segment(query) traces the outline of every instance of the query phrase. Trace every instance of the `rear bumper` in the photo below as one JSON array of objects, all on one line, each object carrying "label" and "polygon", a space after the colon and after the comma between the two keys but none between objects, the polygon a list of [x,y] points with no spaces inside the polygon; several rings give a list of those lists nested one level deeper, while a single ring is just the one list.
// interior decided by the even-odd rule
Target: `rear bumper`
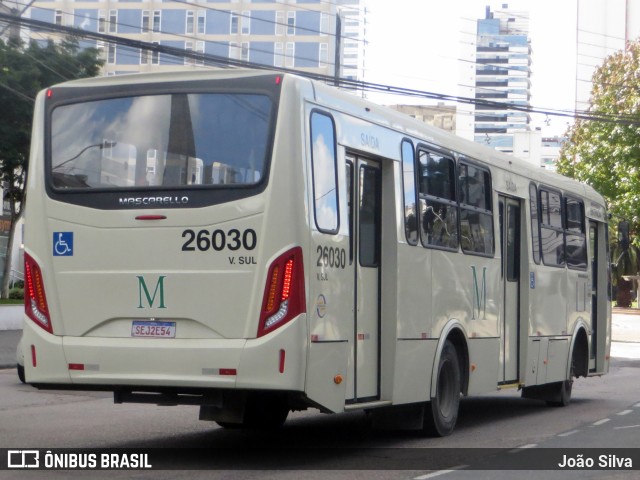
[{"label": "rear bumper", "polygon": [[[25,370],[27,382],[44,387],[55,384],[65,388],[110,390],[122,386],[170,388],[276,390],[303,391],[306,362],[306,315],[301,316],[268,335],[255,339],[161,339],[137,338],[62,337],[49,334],[26,318],[22,345],[25,349]],[[31,351],[35,351],[35,366],[33,359]]]}]

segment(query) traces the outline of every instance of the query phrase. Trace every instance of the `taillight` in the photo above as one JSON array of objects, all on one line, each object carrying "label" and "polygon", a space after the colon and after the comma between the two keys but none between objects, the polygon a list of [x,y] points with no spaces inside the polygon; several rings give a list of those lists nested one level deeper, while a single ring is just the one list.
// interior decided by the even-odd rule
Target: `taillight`
[{"label": "taillight", "polygon": [[24,255],[25,267],[25,290],[24,294],[25,304],[25,311],[28,317],[45,330],[52,334],[52,329],[41,270],[35,260],[25,253]]},{"label": "taillight", "polygon": [[305,311],[304,272],[302,251],[301,247],[296,247],[279,256],[271,265],[268,272],[258,330],[258,338],[278,328]]}]

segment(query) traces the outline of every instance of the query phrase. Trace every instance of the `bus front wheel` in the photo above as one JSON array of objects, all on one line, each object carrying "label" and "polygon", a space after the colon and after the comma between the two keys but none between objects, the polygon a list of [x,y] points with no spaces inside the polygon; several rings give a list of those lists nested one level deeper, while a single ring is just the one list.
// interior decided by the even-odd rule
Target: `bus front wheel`
[{"label": "bus front wheel", "polygon": [[438,365],[436,391],[435,397],[425,404],[423,429],[426,434],[437,436],[448,436],[453,432],[457,420],[460,400],[461,386],[461,374],[458,356],[455,347],[451,341],[446,340]]}]

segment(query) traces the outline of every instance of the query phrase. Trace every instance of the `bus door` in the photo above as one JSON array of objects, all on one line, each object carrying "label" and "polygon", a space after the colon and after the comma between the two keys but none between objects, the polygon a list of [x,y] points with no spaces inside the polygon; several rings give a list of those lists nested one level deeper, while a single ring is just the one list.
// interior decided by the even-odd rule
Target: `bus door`
[{"label": "bus door", "polygon": [[610,335],[609,309],[610,301],[610,281],[608,269],[608,240],[607,225],[602,222],[589,220],[589,258],[591,269],[591,305],[591,340],[589,362],[589,372],[605,372],[609,369],[606,365],[607,341]]},{"label": "bus door", "polygon": [[368,401],[379,398],[380,332],[380,273],[381,213],[381,170],[378,162],[360,157],[347,155],[347,169],[351,171],[351,186],[349,190],[351,245],[350,255],[353,278],[353,322],[354,326],[351,350],[351,369],[347,386],[347,400],[353,402]]},{"label": "bus door", "polygon": [[500,379],[501,383],[513,383],[518,381],[519,338],[520,302],[520,262],[521,240],[520,230],[521,216],[520,202],[514,199],[501,196],[499,200],[499,214],[501,241],[503,300],[502,320],[501,371]]},{"label": "bus door", "polygon": [[598,226],[597,222],[589,221],[590,260],[592,271],[592,289],[591,328],[591,339],[592,337],[589,361],[590,369],[595,369],[595,365],[597,350],[597,345],[598,331],[597,327],[598,313],[598,304],[597,300],[598,292],[598,265],[599,261],[598,244]]}]

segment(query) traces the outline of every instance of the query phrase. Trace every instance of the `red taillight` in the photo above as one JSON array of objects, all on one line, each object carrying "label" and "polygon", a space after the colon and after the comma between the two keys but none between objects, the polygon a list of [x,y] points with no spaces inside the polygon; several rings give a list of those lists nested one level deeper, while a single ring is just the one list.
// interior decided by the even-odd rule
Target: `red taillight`
[{"label": "red taillight", "polygon": [[270,265],[266,283],[257,336],[262,336],[280,327],[301,313],[305,313],[304,272],[302,250],[299,246],[280,256]]},{"label": "red taillight", "polygon": [[24,257],[25,263],[25,290],[24,294],[25,302],[25,311],[28,317],[49,333],[53,333],[50,319],[41,270],[35,260],[25,253]]}]

